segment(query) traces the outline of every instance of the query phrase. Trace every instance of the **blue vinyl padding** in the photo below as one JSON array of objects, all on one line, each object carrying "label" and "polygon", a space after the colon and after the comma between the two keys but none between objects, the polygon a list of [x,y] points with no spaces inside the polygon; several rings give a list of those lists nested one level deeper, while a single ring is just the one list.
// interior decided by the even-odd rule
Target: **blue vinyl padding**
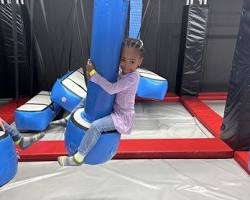
[{"label": "blue vinyl padding", "polygon": [[0,137],[0,187],[7,183],[16,175],[18,164],[16,150],[14,143],[10,135],[5,135]]},{"label": "blue vinyl padding", "polygon": [[139,97],[147,99],[162,100],[163,100],[167,92],[168,88],[168,81],[166,80],[158,80],[150,79],[146,77],[141,76],[140,79],[139,84],[136,95]]},{"label": "blue vinyl padding", "polygon": [[41,111],[18,111],[18,109],[15,113],[15,123],[18,130],[23,131],[44,131],[48,126],[51,121],[56,117],[60,110],[60,106],[55,103],[52,103],[52,104]]},{"label": "blue vinyl padding", "polygon": [[51,100],[59,105],[66,110],[70,112],[78,105],[82,98],[77,95],[69,89],[65,87],[62,83],[62,81],[72,74],[75,71],[70,71],[61,78],[57,80],[52,89],[51,94]]}]

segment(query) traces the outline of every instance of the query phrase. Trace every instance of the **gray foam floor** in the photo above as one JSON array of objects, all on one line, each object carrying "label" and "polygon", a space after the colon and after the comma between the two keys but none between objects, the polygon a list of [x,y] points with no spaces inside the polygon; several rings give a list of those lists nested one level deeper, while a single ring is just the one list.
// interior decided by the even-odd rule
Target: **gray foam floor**
[{"label": "gray foam floor", "polygon": [[[213,136],[200,122],[187,111],[181,103],[165,103],[155,102],[153,103],[137,103],[135,107],[136,120],[135,121],[135,126],[130,135],[122,135],[122,139],[136,139],[171,138],[212,138]],[[61,126],[55,126],[45,131],[46,135],[43,140],[64,140],[64,135],[65,127]]]},{"label": "gray foam floor", "polygon": [[204,100],[203,102],[206,104],[213,110],[222,117],[224,116],[224,113],[226,101],[222,100]]},{"label": "gray foam floor", "polygon": [[22,199],[29,200],[95,200],[99,200],[103,199],[112,200],[141,200],[139,199],[170,200],[248,200],[250,196],[250,178],[238,165],[233,159],[224,159],[214,160],[210,159],[204,160],[200,159],[192,160],[175,159],[165,160],[113,160],[101,165],[92,166],[86,165],[79,167],[66,167],[62,168],[55,162],[42,162],[20,163],[17,175],[11,182],[0,188],[0,200],[18,200]]}]

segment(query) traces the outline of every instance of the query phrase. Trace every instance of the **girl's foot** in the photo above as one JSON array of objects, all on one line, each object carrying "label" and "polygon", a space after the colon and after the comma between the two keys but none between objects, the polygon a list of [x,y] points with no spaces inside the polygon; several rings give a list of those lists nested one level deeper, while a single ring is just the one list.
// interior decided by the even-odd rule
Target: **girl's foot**
[{"label": "girl's foot", "polygon": [[15,143],[20,146],[21,149],[25,149],[29,147],[33,144],[38,141],[42,138],[43,138],[45,134],[44,133],[41,133],[31,136],[22,137],[17,141]]},{"label": "girl's foot", "polygon": [[83,164],[84,157],[79,153],[77,153],[73,156],[62,156],[58,157],[58,161],[59,165],[64,166],[81,166],[79,165]]}]

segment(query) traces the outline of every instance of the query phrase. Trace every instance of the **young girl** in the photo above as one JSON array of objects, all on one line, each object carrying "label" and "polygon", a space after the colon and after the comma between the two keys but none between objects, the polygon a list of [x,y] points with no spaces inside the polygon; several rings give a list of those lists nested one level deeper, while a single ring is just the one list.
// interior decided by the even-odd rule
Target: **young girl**
[{"label": "young girl", "polygon": [[25,149],[32,145],[34,143],[41,139],[44,135],[44,133],[39,133],[28,137],[23,137],[20,133],[16,128],[12,127],[8,124],[1,118],[0,119],[0,131],[1,129],[5,132],[11,136],[13,140],[21,149]]},{"label": "young girl", "polygon": [[117,130],[120,134],[126,134],[130,133],[134,123],[134,110],[135,96],[139,81],[139,74],[136,70],[141,64],[143,60],[143,54],[144,50],[142,41],[135,39],[129,38],[124,41],[120,63],[121,74],[119,74],[118,81],[112,84],[95,71],[94,66],[89,59],[86,67],[88,76],[89,76],[91,81],[101,86],[107,93],[111,94],[116,94],[116,96],[113,108],[112,114],[97,120],[92,123],[90,128],[86,132],[79,146],[78,151],[75,155],[71,156],[62,156],[58,157],[58,161],[61,166],[78,166],[82,164],[84,160],[84,158],[93,147],[96,143],[100,137],[102,132]]}]

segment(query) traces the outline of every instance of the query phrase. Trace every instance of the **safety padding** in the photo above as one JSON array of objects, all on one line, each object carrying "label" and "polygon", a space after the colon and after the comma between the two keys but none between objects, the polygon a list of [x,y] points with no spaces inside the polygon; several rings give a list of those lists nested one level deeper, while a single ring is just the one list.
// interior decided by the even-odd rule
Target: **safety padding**
[{"label": "safety padding", "polygon": [[57,80],[52,89],[51,94],[51,99],[54,103],[55,102],[68,111],[71,111],[78,105],[82,98],[85,98],[87,93],[87,87],[86,87],[84,75],[82,70],[81,68],[77,70],[69,72],[60,79],[57,79]]},{"label": "safety padding", "polygon": [[0,187],[7,183],[8,182],[16,175],[17,169],[18,164],[17,159],[16,151],[14,143],[11,137],[3,131],[0,130]]},{"label": "safety padding", "polygon": [[140,75],[140,79],[139,84],[136,95],[139,97],[148,99],[163,100],[167,92],[168,88],[168,81],[164,78],[150,71],[145,69],[139,68],[138,70]]},{"label": "safety padding", "polygon": [[46,129],[49,124],[56,116],[60,110],[60,106],[57,104],[51,101],[50,97],[50,93],[46,91],[41,91],[40,93],[28,101],[28,102],[21,106],[17,108],[15,115],[15,121],[17,129],[23,131],[31,130],[32,131],[42,131]]},{"label": "safety padding", "polygon": [[[116,153],[117,152],[120,141],[120,135],[118,132],[114,131],[115,132],[109,132],[103,133],[97,143],[87,155],[84,160],[85,165],[86,164],[91,164],[91,165],[104,163],[105,162],[111,159]],[[76,111],[72,116],[67,125],[65,133],[65,146],[67,151],[69,155],[71,155],[75,154],[78,150],[78,148],[86,130],[86,126],[88,127],[91,125],[86,123],[81,117],[81,113],[85,110],[81,108]]]}]

